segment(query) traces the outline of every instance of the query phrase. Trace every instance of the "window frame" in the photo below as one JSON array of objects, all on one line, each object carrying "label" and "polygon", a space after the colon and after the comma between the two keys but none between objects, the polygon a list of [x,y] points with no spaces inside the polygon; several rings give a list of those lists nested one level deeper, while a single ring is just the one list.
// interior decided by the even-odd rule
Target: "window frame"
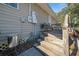
[{"label": "window frame", "polygon": [[17,4],[17,8],[7,4],[3,3],[2,4],[10,8],[16,9],[19,10],[19,3],[15,3]]}]

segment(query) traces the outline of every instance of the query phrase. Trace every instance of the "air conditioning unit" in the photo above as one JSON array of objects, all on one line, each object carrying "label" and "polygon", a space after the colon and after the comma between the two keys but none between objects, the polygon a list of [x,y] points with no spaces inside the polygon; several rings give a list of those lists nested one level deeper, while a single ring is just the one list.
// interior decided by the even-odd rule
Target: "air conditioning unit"
[{"label": "air conditioning unit", "polygon": [[34,10],[32,13],[32,21],[33,23],[37,23],[37,21],[36,12]]}]

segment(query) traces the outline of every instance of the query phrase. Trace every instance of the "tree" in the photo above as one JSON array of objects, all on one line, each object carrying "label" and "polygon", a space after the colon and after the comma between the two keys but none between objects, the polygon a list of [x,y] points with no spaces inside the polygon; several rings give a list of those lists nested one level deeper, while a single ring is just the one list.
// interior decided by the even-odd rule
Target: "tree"
[{"label": "tree", "polygon": [[79,24],[78,25],[79,21],[78,18],[79,20],[79,4],[69,4],[67,13],[69,13],[69,16],[70,14],[72,21],[71,19],[73,27],[77,27]]},{"label": "tree", "polygon": [[57,17],[59,23],[60,21],[62,27],[62,24],[63,26],[65,16],[67,13],[67,7],[63,8],[58,14],[57,12]]},{"label": "tree", "polygon": [[79,17],[79,4],[75,4],[71,3],[72,4],[67,4],[67,7],[64,8],[58,13],[57,14],[58,21],[61,23],[61,26],[64,22],[65,14],[69,14],[71,19],[72,25],[75,27],[79,25],[78,22],[79,24],[79,19],[78,21]]}]

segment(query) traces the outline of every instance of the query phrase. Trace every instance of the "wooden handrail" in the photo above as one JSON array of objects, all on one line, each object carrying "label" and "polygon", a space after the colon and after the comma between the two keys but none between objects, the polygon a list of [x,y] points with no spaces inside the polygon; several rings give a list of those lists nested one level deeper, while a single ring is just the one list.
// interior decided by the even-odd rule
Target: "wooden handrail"
[{"label": "wooden handrail", "polygon": [[63,36],[62,36],[64,43],[64,52],[66,56],[69,56],[69,42],[68,38],[69,34],[68,33],[68,29],[63,29]]},{"label": "wooden handrail", "polygon": [[[75,55],[77,51],[78,47],[77,49],[77,37],[76,37],[72,34],[75,32],[71,31],[74,29],[71,30],[72,29],[68,26],[70,26],[69,23],[70,17],[69,19],[70,16],[66,14],[64,23],[63,32],[63,36],[62,37],[64,41],[64,52],[66,56],[73,55],[71,54]],[[70,45],[69,47],[70,43],[71,37],[70,39],[71,35],[73,39],[72,41],[74,41],[70,44],[72,45],[73,43],[75,51],[74,49],[73,51],[70,55]],[[75,53],[75,54],[72,53],[76,52]],[[69,29],[70,29],[70,30],[69,30]]]},{"label": "wooden handrail", "polygon": [[64,23],[63,27],[63,31],[62,29],[63,33],[62,37],[64,41],[64,52],[66,56],[69,56],[69,40],[67,39],[69,39],[68,35],[69,37],[68,28],[68,24],[69,16],[70,15],[66,14]]}]

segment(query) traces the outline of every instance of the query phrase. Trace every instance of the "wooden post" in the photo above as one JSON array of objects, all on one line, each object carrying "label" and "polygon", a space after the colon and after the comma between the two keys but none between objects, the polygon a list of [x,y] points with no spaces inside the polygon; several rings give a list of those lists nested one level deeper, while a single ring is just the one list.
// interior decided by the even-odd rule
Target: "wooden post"
[{"label": "wooden post", "polygon": [[69,39],[68,35],[69,37],[68,30],[69,29],[63,29],[63,34],[64,46],[64,52],[66,56],[69,56],[69,40],[67,39]]},{"label": "wooden post", "polygon": [[63,36],[62,37],[64,41],[64,52],[66,56],[69,56],[69,38],[68,25],[68,17],[70,17],[66,14],[64,23],[63,30]]}]

